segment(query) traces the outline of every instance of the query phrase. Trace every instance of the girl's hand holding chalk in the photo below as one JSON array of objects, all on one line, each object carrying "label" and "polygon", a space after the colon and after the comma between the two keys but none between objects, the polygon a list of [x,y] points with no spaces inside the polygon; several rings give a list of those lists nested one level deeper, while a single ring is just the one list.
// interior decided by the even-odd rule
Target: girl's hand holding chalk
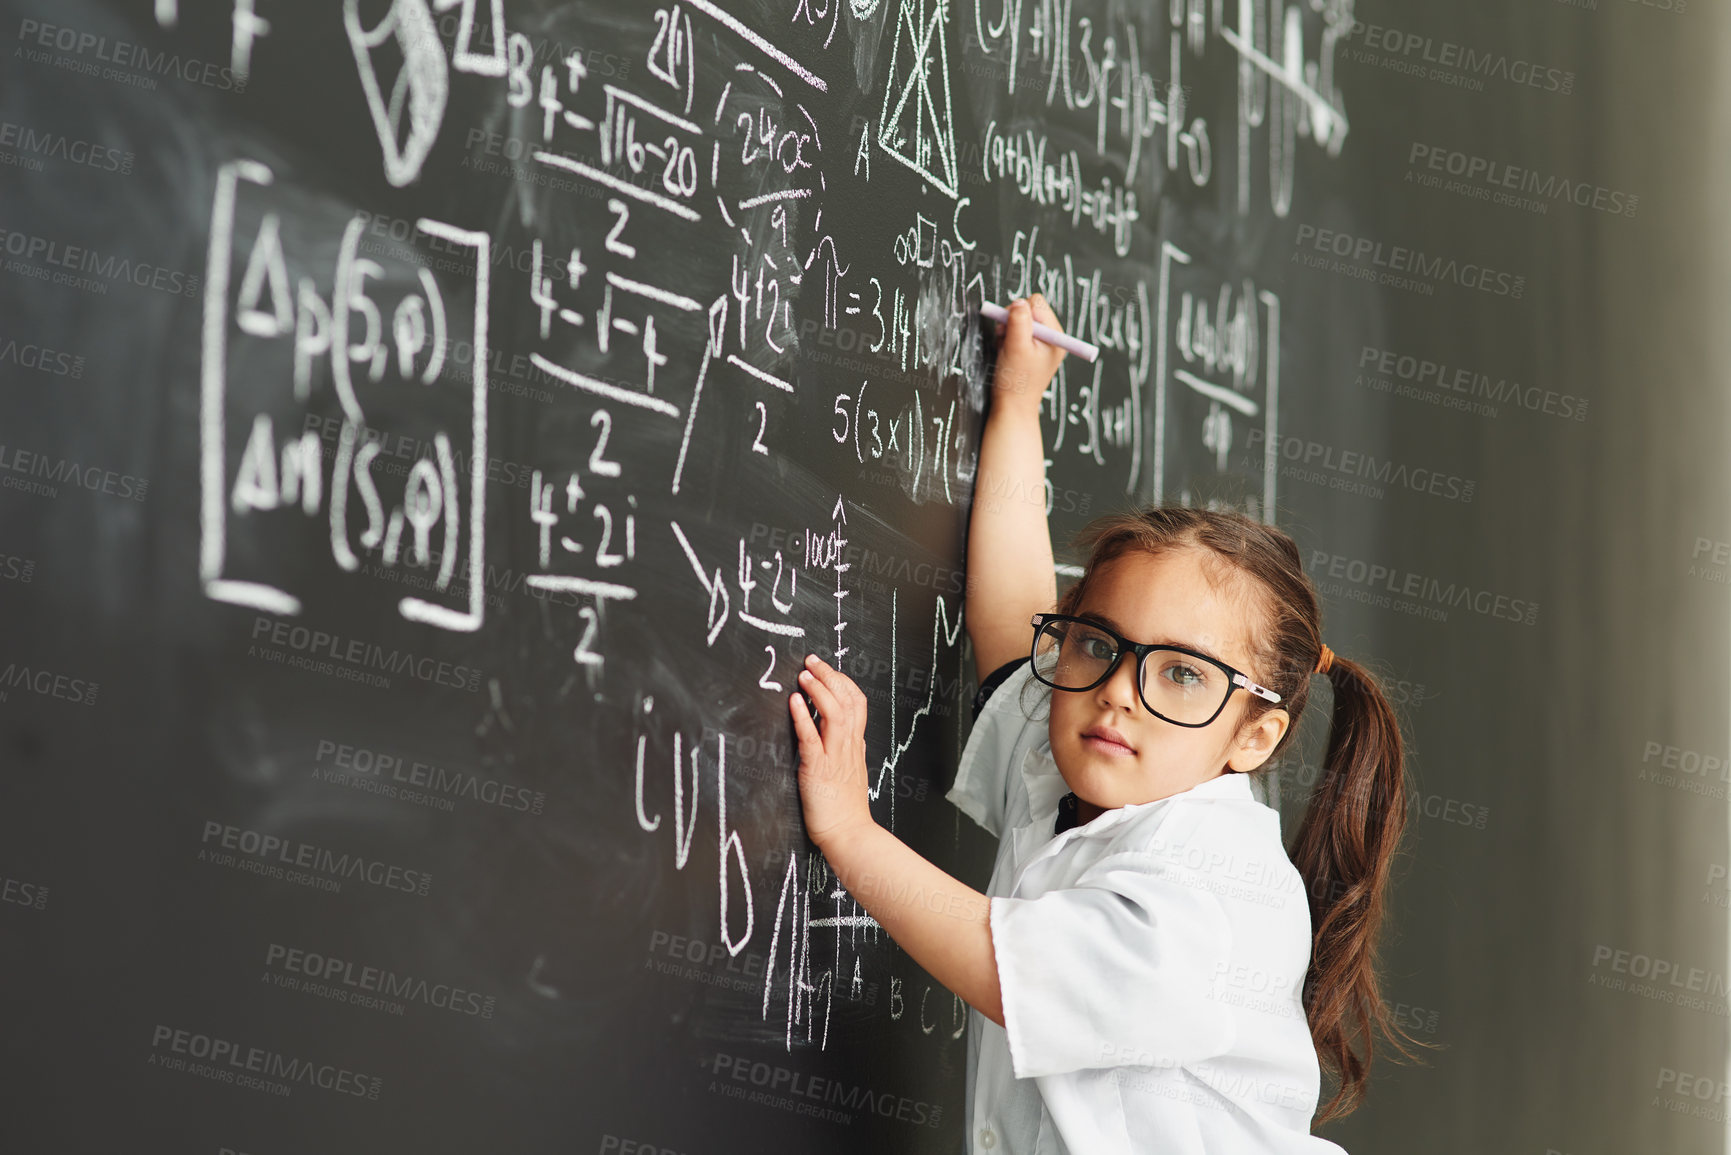
[{"label": "girl's hand holding chalk", "polygon": [[994,411],[1023,415],[1037,421],[1041,399],[1066,354],[1064,347],[1035,339],[1035,330],[1040,327],[1062,336],[1057,317],[1039,293],[1028,298],[1013,301],[999,326],[1000,340],[993,383]]},{"label": "girl's hand holding chalk", "polygon": [[[1065,334],[1058,328],[1036,321],[1032,331],[1034,339],[1047,343],[1074,354],[1091,363],[1097,359],[1099,350],[1097,346]],[[989,301],[981,304],[981,314],[991,320],[1001,323],[1007,323],[1010,311]]]}]

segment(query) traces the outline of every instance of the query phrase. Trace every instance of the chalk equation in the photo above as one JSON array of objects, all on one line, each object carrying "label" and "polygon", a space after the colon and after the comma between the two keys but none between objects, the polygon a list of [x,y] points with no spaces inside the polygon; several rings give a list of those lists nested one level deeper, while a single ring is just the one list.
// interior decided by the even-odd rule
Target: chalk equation
[{"label": "chalk equation", "polygon": [[[362,220],[352,218],[342,231],[333,268],[291,280],[284,214],[258,207],[252,236],[238,246],[235,231],[244,191],[269,189],[276,176],[262,163],[236,160],[217,175],[207,267],[201,357],[200,449],[201,455],[200,577],[213,599],[287,615],[300,614],[303,599],[268,573],[293,546],[285,542],[274,557],[267,539],[281,519],[326,519],[331,557],[343,570],[355,571],[366,554],[385,566],[432,570],[437,597],[402,597],[402,617],[449,630],[473,631],[482,623],[487,429],[488,236],[435,221],[419,220],[415,239],[467,254],[473,267],[468,308],[457,313],[424,265],[386,266],[359,253]],[[305,419],[316,364],[324,368],[342,413],[336,453],[328,466],[318,425]],[[454,323],[462,327],[476,351],[469,383],[460,388],[441,381]],[[368,406],[413,414],[395,434],[368,426]],[[281,383],[276,388],[235,390],[234,376],[241,365],[250,379]],[[465,567],[466,597],[454,596],[459,563]],[[392,435],[399,447],[412,443],[412,465],[390,448]],[[245,268],[236,285],[233,265]]]},{"label": "chalk equation", "polygon": [[1258,428],[1260,437],[1278,438],[1281,304],[1279,296],[1244,277],[1234,282],[1201,268],[1191,254],[1168,242],[1162,244],[1159,271],[1159,319],[1154,397],[1153,480],[1156,500],[1171,492],[1189,505],[1202,496],[1272,523],[1276,506],[1277,461],[1271,452],[1264,452],[1260,469],[1248,470],[1228,464],[1240,429]]}]

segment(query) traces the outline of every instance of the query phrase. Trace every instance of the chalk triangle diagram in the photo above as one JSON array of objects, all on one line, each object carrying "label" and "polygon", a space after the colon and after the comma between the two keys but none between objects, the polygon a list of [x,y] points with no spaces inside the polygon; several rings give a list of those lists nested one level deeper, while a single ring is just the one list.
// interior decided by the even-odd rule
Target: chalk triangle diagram
[{"label": "chalk triangle diagram", "polygon": [[888,155],[915,171],[952,199],[958,196],[958,170],[946,42],[943,33],[948,17],[948,0],[900,0],[880,125],[879,144]]}]

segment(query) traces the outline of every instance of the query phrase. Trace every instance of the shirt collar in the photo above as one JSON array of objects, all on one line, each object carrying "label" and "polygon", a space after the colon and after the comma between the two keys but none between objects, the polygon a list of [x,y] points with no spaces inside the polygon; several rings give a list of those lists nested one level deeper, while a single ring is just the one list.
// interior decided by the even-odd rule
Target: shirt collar
[{"label": "shirt collar", "polygon": [[[1147,803],[1126,805],[1098,816],[1089,826],[1099,823],[1104,827],[1132,816],[1137,812],[1175,797],[1235,798],[1256,801],[1244,773],[1226,771],[1216,777],[1173,795]],[[1057,816],[1054,823],[1054,835],[1059,836],[1079,826],[1074,793],[1066,793],[1057,802]],[[1045,784],[1050,785],[1050,777]]]},{"label": "shirt collar", "polygon": [[1231,771],[1225,771],[1213,778],[1171,795],[1145,803],[1127,805],[1118,809],[1125,812],[1133,812],[1174,799],[1197,798],[1211,798],[1255,800],[1249,784],[1247,774]]},{"label": "shirt collar", "polygon": [[1200,783],[1181,793],[1199,796],[1212,797],[1254,799],[1249,782],[1249,774],[1228,770],[1213,778]]}]

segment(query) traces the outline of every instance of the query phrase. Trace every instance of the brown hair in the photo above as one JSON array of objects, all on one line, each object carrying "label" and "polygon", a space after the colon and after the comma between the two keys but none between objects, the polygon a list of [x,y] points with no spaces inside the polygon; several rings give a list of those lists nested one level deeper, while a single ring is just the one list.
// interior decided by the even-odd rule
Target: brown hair
[{"label": "brown hair", "polygon": [[[1318,1123],[1353,1112],[1365,1093],[1373,1051],[1373,1027],[1379,1028],[1402,1055],[1413,1057],[1398,1039],[1429,1047],[1401,1030],[1381,998],[1376,970],[1378,932],[1386,911],[1385,892],[1408,812],[1399,723],[1376,678],[1361,664],[1335,654],[1327,674],[1333,690],[1333,711],[1322,772],[1289,854],[1306,885],[1313,931],[1312,958],[1301,995],[1311,1034],[1323,1067],[1339,1079],[1339,1088],[1317,1116]],[[1155,555],[1179,549],[1200,549],[1221,592],[1239,597],[1256,628],[1249,630],[1253,678],[1280,694],[1291,723],[1257,774],[1272,768],[1296,735],[1322,649],[1320,606],[1295,541],[1281,530],[1236,512],[1160,504],[1100,517],[1083,529],[1075,544],[1089,553],[1084,574],[1061,596],[1057,612],[1074,613],[1102,564],[1133,550]],[[1247,727],[1276,704],[1248,693],[1242,726]],[[1362,1035],[1362,1056],[1351,1044]]]}]

